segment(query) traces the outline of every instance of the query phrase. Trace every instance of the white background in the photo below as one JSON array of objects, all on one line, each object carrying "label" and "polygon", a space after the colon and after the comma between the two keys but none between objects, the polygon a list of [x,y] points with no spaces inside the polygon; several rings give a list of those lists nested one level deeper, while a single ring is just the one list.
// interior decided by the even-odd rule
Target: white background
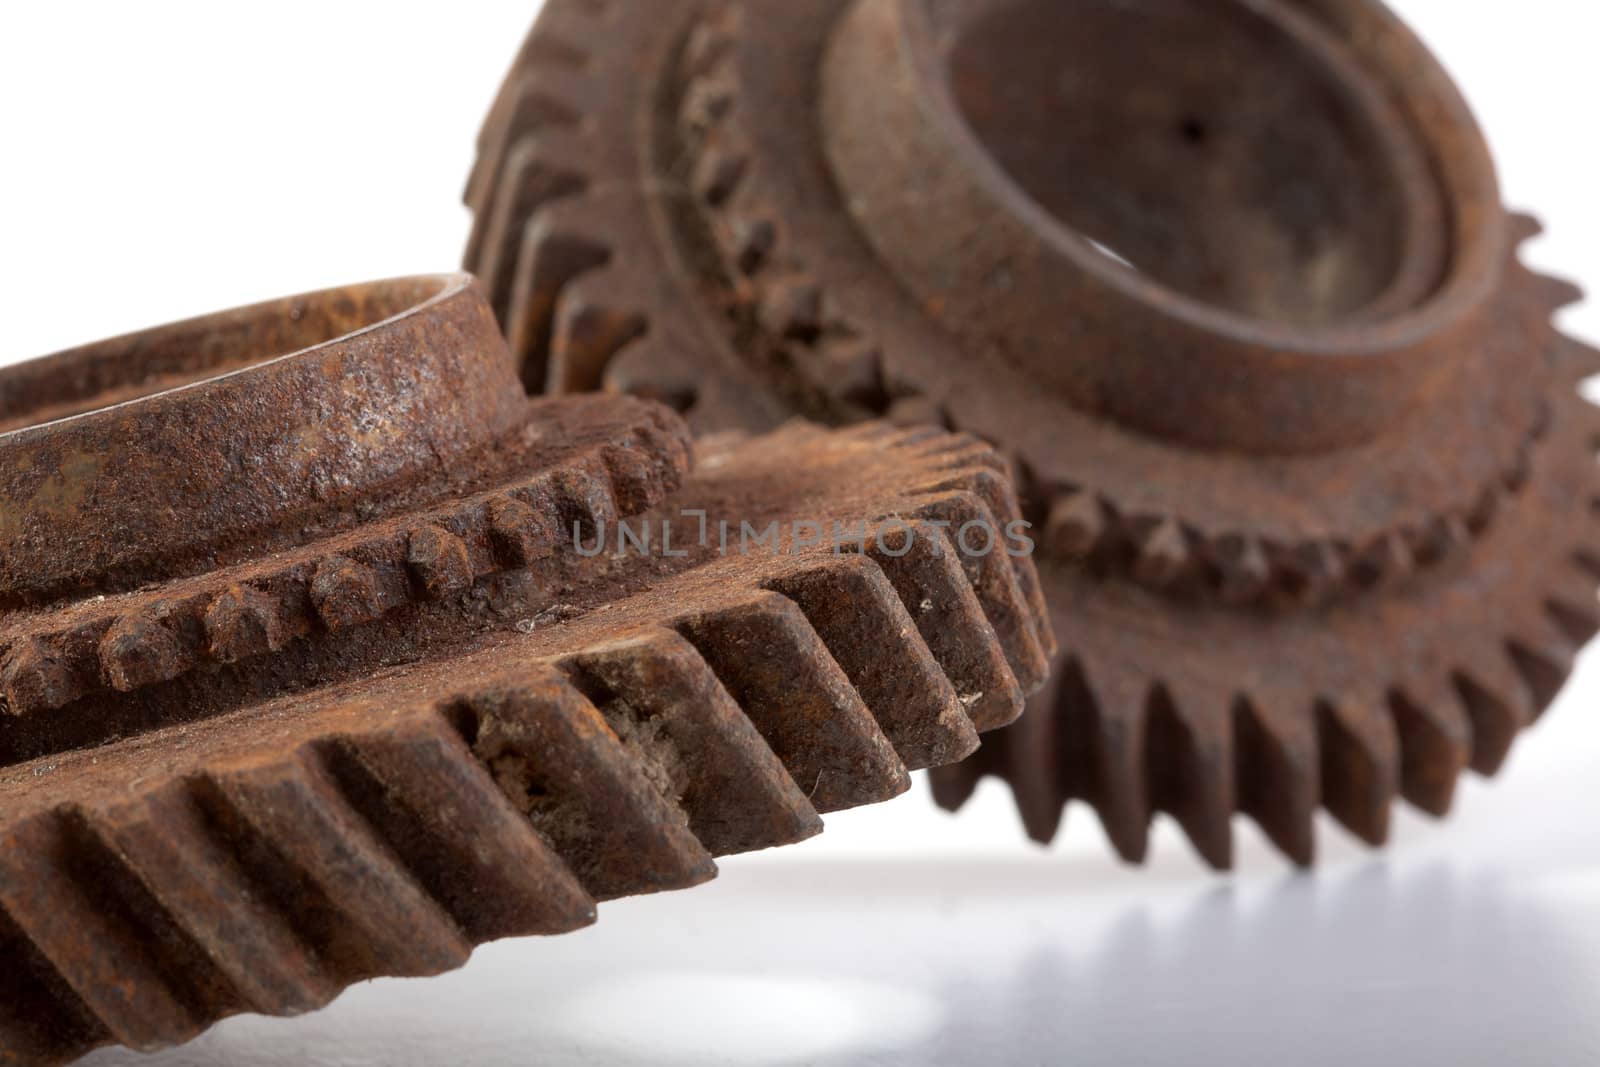
[{"label": "white background", "polygon": [[[1600,1063],[1600,843],[1590,823],[1600,809],[1600,724],[1591,707],[1600,676],[1591,663],[1494,784],[1468,782],[1454,818],[1443,827],[1404,814],[1392,849],[1375,856],[1325,824],[1319,872],[1294,876],[1242,822],[1240,871],[1229,878],[1206,873],[1169,825],[1160,827],[1149,868],[1130,872],[1113,861],[1090,812],[1074,809],[1065,839],[1046,852],[1024,842],[1003,789],[991,782],[959,819],[935,811],[924,795],[830,820],[828,834],[797,849],[725,861],[720,881],[692,892],[605,905],[598,927],[573,936],[487,948],[465,972],[434,982],[375,982],[309,1020],[235,1020],[164,1063],[334,1064],[1082,1062],[1405,1063]],[[0,15],[0,364],[185,315],[341,283],[455,267],[468,219],[459,202],[478,122],[538,4],[278,1],[271,4],[147,2],[8,3]],[[1593,148],[1600,14],[1588,0],[1403,0],[1394,4],[1439,51],[1475,105],[1498,155],[1508,203],[1540,213],[1550,233],[1530,250],[1536,266],[1600,284],[1600,161]],[[1600,337],[1594,307],[1566,311],[1563,325],[1592,341]],[[98,1064],[132,1063],[126,1053],[101,1053]]]}]

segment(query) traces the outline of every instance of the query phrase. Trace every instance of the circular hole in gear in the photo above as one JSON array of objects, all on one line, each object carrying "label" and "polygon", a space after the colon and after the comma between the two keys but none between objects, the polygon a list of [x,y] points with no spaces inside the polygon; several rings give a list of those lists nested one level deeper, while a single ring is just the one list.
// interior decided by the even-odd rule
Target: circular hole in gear
[{"label": "circular hole in gear", "polygon": [[956,104],[979,141],[1026,195],[1078,234],[1176,291],[1228,310],[1283,324],[1319,325],[1353,314],[1381,296],[1397,274],[1403,255],[1404,196],[1372,117],[1329,67],[1320,50],[1236,0],[1023,0],[998,3],[967,0],[967,21],[949,56],[949,78]]}]

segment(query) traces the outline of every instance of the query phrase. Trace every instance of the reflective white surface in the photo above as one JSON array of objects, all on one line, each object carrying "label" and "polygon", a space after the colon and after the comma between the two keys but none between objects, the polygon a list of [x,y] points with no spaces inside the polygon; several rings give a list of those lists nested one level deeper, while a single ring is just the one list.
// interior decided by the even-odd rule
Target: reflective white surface
[{"label": "reflective white surface", "polygon": [[[1073,1063],[1078,1064],[1567,1064],[1600,1062],[1600,841],[1591,823],[1600,806],[1600,673],[1592,663],[1493,785],[1469,782],[1453,819],[1441,826],[1403,815],[1391,850],[1376,856],[1325,825],[1320,870],[1296,876],[1242,823],[1239,873],[1227,878],[1205,872],[1170,826],[1162,826],[1146,870],[1117,867],[1088,811],[1074,810],[1065,840],[1048,852],[1024,843],[1001,786],[989,785],[960,819],[943,816],[922,796],[829,820],[828,834],[796,849],[726,861],[719,881],[689,892],[604,905],[598,926],[570,936],[486,947],[463,972],[428,981],[381,981],[352,990],[327,1011],[300,1020],[233,1019],[188,1048],[150,1059],[106,1050],[91,1065],[347,1067],[429,1065]],[[0,290],[11,295],[0,328],[0,362],[273,295],[456,264],[467,228],[458,200],[479,118],[537,6],[537,1],[281,0],[271,6],[168,0],[130,3],[0,4]],[[1600,285],[1600,209],[1591,107],[1600,96],[1600,6],[1575,0],[1391,0],[1439,51],[1478,109],[1500,161],[1508,202],[1541,214],[1551,232],[1529,249],[1535,264]],[[1564,313],[1569,329],[1600,338],[1600,310],[1593,304]]]}]

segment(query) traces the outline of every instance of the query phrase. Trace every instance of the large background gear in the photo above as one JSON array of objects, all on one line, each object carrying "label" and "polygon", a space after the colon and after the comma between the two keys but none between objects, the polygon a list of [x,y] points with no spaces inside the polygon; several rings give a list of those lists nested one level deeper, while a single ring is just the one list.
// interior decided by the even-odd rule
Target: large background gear
[{"label": "large background gear", "polygon": [[1549,325],[1574,289],[1527,272],[1514,256],[1534,224],[1503,212],[1489,152],[1449,79],[1398,19],[1368,0],[1178,3],[1157,17],[1135,5],[815,0],[781,4],[553,0],[530,35],[486,122],[466,199],[477,215],[466,264],[483,278],[530,384],[558,392],[604,388],[673,402],[698,431],[764,428],[798,412],[823,422],[940,421],[998,443],[1026,483],[1026,509],[1043,531],[1042,575],[1062,648],[1051,687],[1023,720],[935,782],[941,802],[957,807],[985,772],[1010,780],[1031,834],[1048,841],[1069,798],[1091,802],[1123,857],[1142,858],[1152,813],[1172,812],[1210,863],[1231,862],[1230,815],[1248,812],[1296,862],[1312,861],[1312,814],[1321,805],[1370,843],[1385,840],[1392,796],[1443,814],[1463,768],[1490,774],[1554,695],[1597,625],[1593,453],[1600,421],[1574,390],[1600,359]]},{"label": "large background gear", "polygon": [[498,938],[567,932],[593,921],[597,900],[694,886],[716,875],[715,856],[790,844],[821,832],[821,813],[887,800],[909,788],[909,771],[959,760],[977,748],[979,732],[1012,723],[1056,653],[1032,562],[959,533],[970,522],[998,534],[1020,520],[999,456],[969,436],[880,426],[830,430],[798,424],[762,437],[702,443],[695,463],[683,422],[661,406],[623,397],[527,398],[476,284],[459,275],[351,287],[178,324],[0,370],[0,509],[0,1062],[61,1063],[107,1042],[149,1049],[185,1041],[230,1014],[304,1014],[372,976],[434,974],[463,965],[476,945]]}]

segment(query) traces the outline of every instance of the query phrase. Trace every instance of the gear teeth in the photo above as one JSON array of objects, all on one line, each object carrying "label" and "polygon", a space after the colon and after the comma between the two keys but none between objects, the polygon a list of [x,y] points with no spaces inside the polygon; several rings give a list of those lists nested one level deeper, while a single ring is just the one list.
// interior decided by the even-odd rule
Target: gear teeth
[{"label": "gear teeth", "polygon": [[1390,692],[1388,701],[1400,746],[1401,760],[1400,777],[1402,794],[1409,803],[1430,815],[1442,817],[1450,813],[1459,777],[1471,763],[1473,750],[1473,729],[1467,714],[1448,687],[1413,683]]},{"label": "gear teeth", "polygon": [[1343,826],[1375,848],[1387,843],[1393,799],[1400,787],[1400,743],[1396,726],[1386,701],[1373,698],[1318,701],[1316,719],[1322,761],[1321,780],[1324,806]]},{"label": "gear teeth", "polygon": [[424,596],[432,600],[441,600],[464,593],[472,586],[475,573],[468,547],[462,539],[439,526],[429,525],[413,531],[409,536],[407,548],[407,563]]},{"label": "gear teeth", "polygon": [[1237,606],[1254,602],[1262,597],[1270,588],[1272,576],[1271,565],[1264,547],[1258,539],[1247,535],[1232,534],[1216,539],[1211,546],[1211,557],[1217,573],[1219,592],[1225,603]]},{"label": "gear teeth", "polygon": [[603,713],[623,737],[634,737],[645,751],[662,750],[660,774],[677,789],[692,832],[712,855],[742,853],[797,842],[822,832],[822,821],[780,761],[694,648],[675,632],[659,631],[570,657],[563,665],[573,682]]},{"label": "gear teeth", "polygon": [[1197,688],[1186,688],[1180,704],[1165,686],[1158,685],[1151,694],[1149,705],[1147,773],[1156,808],[1173,814],[1202,858],[1217,870],[1230,870],[1234,862],[1231,817],[1236,807],[1235,755],[1230,696],[1223,690],[1204,692]]},{"label": "gear teeth", "polygon": [[521,248],[504,322],[511,351],[522,367],[522,379],[531,392],[545,391],[550,381],[550,367],[558,301],[566,286],[583,274],[604,267],[611,259],[610,249],[600,241],[561,224],[553,212],[529,225],[528,237]]},{"label": "gear teeth", "polygon": [[1351,565],[1351,576],[1358,586],[1368,588],[1397,583],[1413,573],[1417,562],[1408,539],[1396,532],[1389,532],[1377,537],[1356,553]]},{"label": "gear teeth", "polygon": [[1552,315],[1568,307],[1574,306],[1583,302],[1586,294],[1580,286],[1567,280],[1542,274],[1534,274],[1532,288],[1535,298],[1548,313]]},{"label": "gear teeth", "polygon": [[[536,832],[470,752],[462,736],[445,715],[429,712],[363,735],[337,738],[319,745],[319,753],[345,798],[473,944],[506,937],[562,933],[593,922],[595,904],[566,864]],[[470,823],[473,829],[469,837],[459,831]]]},{"label": "gear teeth", "polygon": [[716,874],[711,857],[690,832],[684,813],[649,785],[649,773],[640,756],[628,750],[597,708],[563,677],[553,673],[479,691],[461,702],[456,712],[473,753],[577,876],[585,891],[598,900],[683,888],[702,883]]},{"label": "gear teeth", "polygon": [[1181,526],[1172,518],[1161,518],[1148,523],[1148,531],[1138,542],[1133,570],[1136,580],[1150,588],[1163,588],[1173,585],[1189,572],[1193,559],[1186,536]]},{"label": "gear teeth", "polygon": [[148,612],[126,616],[112,625],[101,640],[99,652],[103,672],[108,683],[119,692],[129,692],[175,678],[193,668],[195,658],[179,635],[165,625],[161,618],[167,606],[158,604]]},{"label": "gear teeth", "polygon": [[503,324],[511,324],[523,250],[542,210],[552,203],[577,196],[587,187],[585,161],[588,147],[580,133],[554,130],[516,144],[510,151],[505,176],[488,208],[475,216],[474,234],[468,241],[477,248],[474,264],[497,319]]},{"label": "gear teeth", "polygon": [[1566,377],[1573,382],[1580,382],[1600,374],[1600,350],[1571,338],[1563,337],[1557,349],[1559,363],[1567,372]]},{"label": "gear teeth", "polygon": [[696,162],[692,181],[695,194],[711,208],[723,208],[735,196],[750,169],[750,148],[742,140],[725,129],[718,129],[710,132]]},{"label": "gear teeth", "polygon": [[1081,768],[1081,793],[1098,814],[1113,848],[1126,863],[1142,864],[1148,852],[1149,829],[1154,810],[1147,764],[1152,688],[1142,681],[1113,672],[1096,679],[1083,662],[1074,656],[1067,661],[1061,694],[1070,764]]},{"label": "gear teeth", "polygon": [[203,622],[211,655],[221,662],[237,662],[256,656],[279,651],[288,644],[290,633],[281,602],[273,595],[247,586],[235,584],[216,596],[207,609]]},{"label": "gear teeth", "polygon": [[592,392],[602,388],[611,360],[626,346],[644,336],[650,327],[647,317],[626,300],[627,295],[638,291],[624,271],[613,262],[566,285],[557,305],[549,355],[548,383],[552,391],[560,393]]},{"label": "gear teeth", "polygon": [[1468,665],[1457,671],[1452,679],[1459,700],[1472,724],[1473,751],[1471,767],[1479,774],[1488,777],[1498,773],[1507,758],[1518,735],[1532,724],[1536,714],[1522,683],[1506,657],[1490,652],[1466,659]]},{"label": "gear teeth", "polygon": [[1279,850],[1300,866],[1309,867],[1315,862],[1315,817],[1321,794],[1321,767],[1317,726],[1306,710],[1257,696],[1239,698],[1234,706],[1238,808],[1253,818]]},{"label": "gear teeth", "polygon": [[866,545],[865,554],[881,569],[895,589],[933,657],[952,684],[969,718],[980,732],[996,729],[1016,720],[1024,707],[1024,695],[983,604],[961,565],[955,546],[938,527],[912,523],[908,530],[879,533]]},{"label": "gear teeth", "polygon": [[345,983],[379,975],[418,976],[437,974],[463,965],[471,948],[448,915],[343,795],[339,784],[317,752],[303,749],[289,758],[264,765],[240,765],[208,773],[204,790],[215,817],[228,828],[226,839],[236,841],[275,903],[290,910],[286,920]]},{"label": "gear teeth", "polygon": [[821,340],[812,351],[797,353],[795,359],[797,369],[811,385],[835,401],[871,411],[879,410],[885,403],[885,391],[882,374],[882,352],[876,345],[863,339],[848,337],[835,338],[829,337]]},{"label": "gear teeth", "polygon": [[232,1014],[246,1007],[224,976],[204,960],[82,811],[68,811],[43,814],[11,829],[11,847],[0,861],[0,907],[88,1010],[102,1030],[119,1043],[144,1051],[194,1037],[215,1013]]},{"label": "gear teeth", "polygon": [[169,917],[184,939],[214,967],[239,998],[238,1008],[280,1015],[302,1014],[331,1002],[338,988],[311,951],[251,883],[248,875],[214,831],[192,785],[180,783],[100,816],[98,832],[110,851],[126,865],[128,874]]},{"label": "gear teeth", "polygon": [[[769,587],[796,603],[835,658],[903,762],[911,771],[955,762],[978,749],[978,735],[956,690],[917,631],[915,624],[890,581],[876,565],[858,556],[831,560],[820,567],[774,581]],[[878,643],[885,634],[903,635],[895,656],[886,656]]]},{"label": "gear teeth", "polygon": [[114,1040],[110,1033],[6,913],[0,907],[0,958],[7,962],[0,970],[0,1056],[15,1064],[64,1064],[86,1049]]},{"label": "gear teeth", "polygon": [[[512,149],[518,144],[549,129],[573,130],[579,126],[581,114],[567,100],[579,98],[581,76],[576,78],[568,72],[541,70],[507,84],[504,114],[496,121],[497,131],[482,145],[472,168],[463,201],[476,214],[487,212],[494,197],[507,183],[506,169]],[[474,225],[464,260],[469,270],[476,270],[482,251],[482,229]]]},{"label": "gear teeth", "polygon": [[347,557],[335,555],[321,562],[311,583],[310,598],[320,618],[329,629],[335,631],[356,627],[376,620],[400,600],[388,596],[378,575],[371,567]]},{"label": "gear teeth", "polygon": [[1337,591],[1345,579],[1346,567],[1339,548],[1325,541],[1309,541],[1290,547],[1276,549],[1275,571],[1281,591],[1294,603],[1308,605],[1320,603]]},{"label": "gear teeth", "polygon": [[0,696],[4,696],[4,710],[15,716],[26,716],[60,709],[84,694],[88,685],[81,672],[72,670],[61,652],[51,644],[35,638],[23,638],[11,648],[0,668]]},{"label": "gear teeth", "polygon": [[816,809],[824,813],[888,799],[910,788],[908,774],[862,700],[797,605],[775,592],[754,601],[680,621],[678,629],[696,648],[753,722]]},{"label": "gear teeth", "polygon": [[685,349],[680,342],[674,342],[657,336],[652,323],[652,332],[627,345],[613,356],[605,371],[603,387],[606,392],[625,394],[664,404],[681,414],[690,412],[698,403],[701,386],[699,374],[691,361],[685,358]]},{"label": "gear teeth", "polygon": [[[1556,617],[1546,614],[1530,614],[1515,627],[1505,645],[1507,654],[1531,697],[1535,721],[1554,702],[1570,676],[1576,662],[1577,650],[1584,642],[1575,642]],[[1584,629],[1592,626],[1592,616],[1587,619],[1572,616],[1567,620]]]},{"label": "gear teeth", "polygon": [[1108,518],[1105,508],[1094,493],[1085,490],[1059,494],[1052,503],[1045,531],[1045,543],[1051,555],[1064,560],[1084,559],[1093,554],[1100,545],[1108,529]]},{"label": "gear teeth", "polygon": [[950,428],[949,415],[941,403],[933,397],[919,394],[894,398],[886,409],[885,418],[892,424],[902,427],[932,426],[945,431]]},{"label": "gear teeth", "polygon": [[1513,246],[1520,246],[1543,234],[1545,230],[1543,223],[1536,217],[1528,213],[1512,211],[1507,213],[1507,226],[1509,238]]},{"label": "gear teeth", "polygon": [[1548,617],[1559,629],[1564,638],[1572,644],[1574,650],[1585,645],[1600,632],[1600,606],[1590,591],[1590,595],[1581,600],[1566,596],[1552,596],[1545,601],[1544,608]]},{"label": "gear teeth", "polygon": [[[971,492],[958,492],[922,507],[916,514],[920,520],[946,524],[965,572],[1001,642],[1019,686],[1028,691],[1039,689],[1048,677],[1049,665],[1046,646],[1054,641],[1019,582],[1016,569],[1008,563],[1002,527],[981,497]],[[966,532],[971,529],[985,529],[989,548],[981,554],[967,541]]]}]

